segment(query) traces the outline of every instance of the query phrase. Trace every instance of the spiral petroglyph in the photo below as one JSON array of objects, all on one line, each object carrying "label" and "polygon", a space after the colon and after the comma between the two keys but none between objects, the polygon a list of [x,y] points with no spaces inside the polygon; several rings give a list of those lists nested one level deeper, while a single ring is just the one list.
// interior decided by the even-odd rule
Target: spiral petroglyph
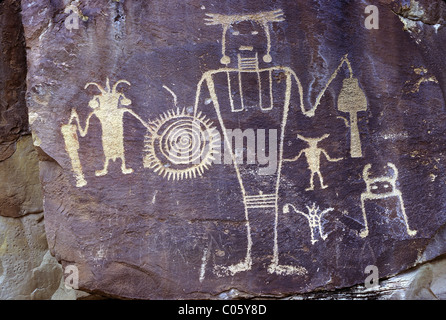
[{"label": "spiral petroglyph", "polygon": [[153,169],[156,172],[166,178],[175,180],[200,176],[211,164],[215,156],[218,152],[216,147],[220,144],[220,137],[215,127],[212,127],[212,122],[200,114],[193,116],[186,113],[184,109],[181,112],[178,108],[176,111],[171,110],[164,113],[157,119],[150,123],[151,127],[145,137],[145,146],[144,167]]}]

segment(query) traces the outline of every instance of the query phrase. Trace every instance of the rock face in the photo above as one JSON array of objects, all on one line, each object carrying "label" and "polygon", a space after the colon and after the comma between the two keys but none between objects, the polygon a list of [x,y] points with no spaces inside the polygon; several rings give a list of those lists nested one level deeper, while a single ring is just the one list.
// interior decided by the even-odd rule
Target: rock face
[{"label": "rock face", "polygon": [[2,182],[0,186],[0,211],[2,216],[9,217],[20,217],[32,213],[41,213],[43,210],[43,205],[41,187],[39,179],[39,164],[37,154],[34,148],[31,135],[27,135],[17,141],[14,153],[7,159],[0,162],[0,178]]},{"label": "rock face", "polygon": [[40,179],[43,187],[45,224],[51,253],[64,265],[75,265],[79,271],[79,287],[86,291],[122,298],[213,298],[228,292],[243,292],[245,296],[287,296],[321,290],[334,290],[365,283],[369,270],[378,270],[379,276],[387,278],[445,253],[446,249],[436,236],[445,222],[445,123],[444,50],[444,2],[380,1],[370,8],[355,1],[136,1],[23,1],[22,14],[28,52],[27,98],[30,122],[40,157]]},{"label": "rock face", "polygon": [[13,154],[15,149],[15,143],[22,134],[28,133],[28,116],[25,103],[26,81],[26,55],[25,51],[23,30],[20,13],[20,2],[16,1],[2,1],[0,4],[0,42],[2,50],[0,57],[0,73],[2,77],[0,80],[0,111],[2,120],[0,124],[0,161],[5,160]]},{"label": "rock face", "polygon": [[28,114],[25,100],[26,84],[26,59],[25,44],[20,12],[21,8],[19,1],[6,0],[0,2],[0,116],[0,266],[0,299],[49,299],[57,289],[62,278],[62,267],[49,253],[45,232],[43,212],[43,200],[39,176],[39,162],[28,127]]},{"label": "rock face", "polygon": [[[0,217],[0,235],[2,235],[2,244],[0,250],[1,259],[0,288],[0,299],[49,299],[59,286],[59,282],[62,276],[62,270],[61,266],[57,264],[56,260],[50,256],[46,260],[44,255],[49,254],[47,240],[46,242],[43,218],[43,213],[28,215],[20,219],[3,217]],[[50,257],[53,259],[53,264],[46,262],[51,261]]]}]

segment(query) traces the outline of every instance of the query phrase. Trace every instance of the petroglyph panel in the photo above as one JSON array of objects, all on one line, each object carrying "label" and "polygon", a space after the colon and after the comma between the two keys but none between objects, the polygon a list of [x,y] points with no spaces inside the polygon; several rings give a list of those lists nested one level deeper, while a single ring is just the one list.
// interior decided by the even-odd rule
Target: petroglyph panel
[{"label": "petroglyph panel", "polygon": [[[446,220],[444,196],[446,120],[443,75],[443,55],[431,49],[428,54],[404,27],[393,4],[375,3],[380,19],[366,22],[365,4],[330,1],[225,1],[114,1],[84,0],[68,6],[43,1],[38,3],[25,0],[22,5],[29,56],[28,99],[32,130],[41,152],[41,178],[45,195],[45,216],[49,245],[60,259],[79,269],[79,288],[125,298],[212,298],[232,288],[245,292],[249,296],[298,294],[322,288],[329,290],[364,283],[364,267],[377,266],[381,278],[390,276],[424,261],[423,251]],[[441,40],[446,37],[442,26],[428,34]]]}]

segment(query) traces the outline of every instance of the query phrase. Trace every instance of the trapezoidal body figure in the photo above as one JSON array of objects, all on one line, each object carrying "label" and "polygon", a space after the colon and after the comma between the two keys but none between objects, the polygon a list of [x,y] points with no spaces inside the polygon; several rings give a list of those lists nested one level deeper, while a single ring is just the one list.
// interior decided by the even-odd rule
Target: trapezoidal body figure
[{"label": "trapezoidal body figure", "polygon": [[[301,266],[279,264],[279,253],[277,227],[279,219],[278,195],[283,159],[284,137],[293,89],[297,92],[300,100],[294,104],[304,116],[313,117],[324,93],[345,62],[352,74],[351,67],[346,55],[342,58],[339,65],[317,97],[313,106],[309,109],[304,107],[303,90],[300,80],[290,67],[273,64],[271,44],[270,26],[285,20],[282,10],[276,10],[249,14],[233,15],[207,14],[206,25],[222,27],[222,31],[220,63],[226,66],[205,72],[198,83],[195,102],[195,113],[210,112],[209,106],[203,106],[205,100],[211,101],[224,139],[225,149],[231,152],[232,162],[240,187],[244,209],[247,239],[246,256],[237,263],[230,265],[215,265],[214,272],[218,275],[233,275],[239,272],[251,270],[254,260],[269,259],[267,272],[283,275],[302,275],[307,271]],[[266,170],[258,160],[254,162],[246,161],[236,153],[241,150],[234,150],[232,142],[235,135],[230,135],[237,129],[245,133],[247,129],[264,130],[270,133],[269,147],[270,152],[277,151],[274,161],[270,162],[270,170]],[[272,245],[273,254],[265,252],[257,248],[264,247]],[[252,234],[262,234],[262,237],[253,238]],[[275,141],[272,133],[277,133]],[[204,92],[209,93],[209,100]],[[259,150],[257,141],[257,155]]]}]

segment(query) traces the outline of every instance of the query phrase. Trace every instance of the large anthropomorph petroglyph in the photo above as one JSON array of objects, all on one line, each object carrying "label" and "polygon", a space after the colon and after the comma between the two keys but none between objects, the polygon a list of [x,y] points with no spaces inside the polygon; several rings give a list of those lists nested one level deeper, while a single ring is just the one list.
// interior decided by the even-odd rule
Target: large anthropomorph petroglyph
[{"label": "large anthropomorph petroglyph", "polygon": [[[251,216],[272,214],[269,223],[273,225],[272,256],[268,269],[269,273],[286,274],[303,274],[306,270],[300,266],[284,265],[279,264],[279,251],[277,229],[279,221],[278,196],[283,160],[284,137],[291,105],[292,90],[298,92],[299,101],[294,101],[304,116],[313,117],[325,91],[345,63],[348,67],[352,78],[351,67],[346,55],[342,58],[340,64],[318,96],[313,106],[306,108],[304,104],[304,92],[301,82],[295,72],[290,67],[274,64],[271,52],[271,40],[270,29],[272,24],[281,22],[285,19],[282,10],[240,15],[207,14],[206,24],[210,26],[216,25],[222,27],[221,54],[220,63],[226,65],[220,69],[210,70],[204,73],[198,84],[195,105],[195,114],[205,109],[200,103],[202,91],[207,90],[211,98],[224,138],[226,148],[232,149],[232,138],[227,131],[235,129],[234,123],[243,123],[244,128],[258,128],[259,123],[278,132],[278,152],[275,170],[272,174],[261,174],[257,167],[257,175],[253,176],[253,167],[241,162],[232,151],[233,163],[239,183],[244,205],[246,224],[246,255],[243,260],[228,266],[216,266],[217,274],[233,274],[251,269],[253,261],[252,252],[254,244],[251,232],[252,226]],[[278,75],[284,75],[284,81],[277,81]],[[255,121],[249,120],[255,117]]]}]

